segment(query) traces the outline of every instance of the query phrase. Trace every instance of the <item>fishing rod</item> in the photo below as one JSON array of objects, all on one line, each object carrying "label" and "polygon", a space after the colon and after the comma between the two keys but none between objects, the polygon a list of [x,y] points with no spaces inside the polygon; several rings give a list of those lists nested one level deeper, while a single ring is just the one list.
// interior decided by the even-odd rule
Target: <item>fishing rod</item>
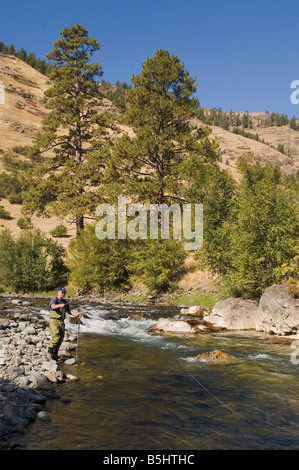
[{"label": "fishing rod", "polygon": [[76,364],[77,362],[78,355],[79,345],[79,340],[80,328],[81,320],[79,320],[78,323],[77,339],[76,356]]}]

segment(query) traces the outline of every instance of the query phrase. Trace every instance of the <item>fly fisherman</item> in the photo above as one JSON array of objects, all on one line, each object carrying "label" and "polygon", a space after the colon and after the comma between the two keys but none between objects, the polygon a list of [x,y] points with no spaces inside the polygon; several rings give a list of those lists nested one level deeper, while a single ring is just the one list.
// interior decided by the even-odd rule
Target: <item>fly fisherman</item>
[{"label": "fly fisherman", "polygon": [[64,318],[65,320],[65,312],[78,318],[79,322],[82,315],[71,310],[68,303],[64,298],[66,294],[66,289],[62,287],[58,289],[57,296],[51,299],[50,304],[50,310],[49,327],[51,335],[51,341],[49,346],[48,351],[52,359],[58,361],[58,351],[64,337],[65,329]]}]

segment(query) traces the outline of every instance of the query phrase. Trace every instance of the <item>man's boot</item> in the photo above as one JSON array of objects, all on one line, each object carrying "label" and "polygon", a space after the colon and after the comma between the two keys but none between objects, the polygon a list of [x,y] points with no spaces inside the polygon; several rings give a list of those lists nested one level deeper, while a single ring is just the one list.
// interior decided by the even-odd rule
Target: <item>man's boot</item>
[{"label": "man's boot", "polygon": [[58,361],[58,348],[53,348],[53,354],[52,359],[56,361]]},{"label": "man's boot", "polygon": [[56,361],[58,360],[58,356],[57,354],[58,352],[56,348],[50,347],[48,349],[49,356],[50,354],[51,359]]}]

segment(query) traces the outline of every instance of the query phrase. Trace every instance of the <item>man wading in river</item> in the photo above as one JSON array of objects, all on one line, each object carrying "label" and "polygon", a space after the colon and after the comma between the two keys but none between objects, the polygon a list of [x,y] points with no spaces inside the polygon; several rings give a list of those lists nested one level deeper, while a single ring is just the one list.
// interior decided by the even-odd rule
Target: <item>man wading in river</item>
[{"label": "man wading in river", "polygon": [[57,296],[51,299],[50,304],[50,310],[49,327],[51,335],[51,341],[49,346],[48,351],[52,359],[58,361],[58,351],[64,337],[65,329],[64,318],[65,320],[65,312],[78,318],[79,322],[81,317],[81,313],[77,313],[70,309],[68,302],[64,299],[66,292],[66,288],[62,287],[58,289]]}]

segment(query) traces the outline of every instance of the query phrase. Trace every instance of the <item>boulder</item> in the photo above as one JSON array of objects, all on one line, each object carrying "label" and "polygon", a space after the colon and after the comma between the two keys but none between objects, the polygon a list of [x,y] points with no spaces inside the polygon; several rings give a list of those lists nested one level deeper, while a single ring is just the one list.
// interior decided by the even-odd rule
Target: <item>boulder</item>
[{"label": "boulder", "polygon": [[217,302],[213,308],[210,314],[203,317],[204,320],[212,325],[212,326],[229,330],[245,330],[256,329],[259,323],[259,318],[260,314],[259,309],[258,302],[239,298],[231,298]]},{"label": "boulder", "polygon": [[190,316],[201,317],[205,314],[209,313],[210,311],[210,310],[204,307],[194,305],[187,308],[183,308],[180,310],[180,314],[183,316]]},{"label": "boulder", "polygon": [[30,384],[31,387],[37,390],[44,391],[54,391],[54,389],[52,385],[47,379],[46,377],[40,374],[30,374],[28,377]]},{"label": "boulder", "polygon": [[219,350],[215,350],[213,351],[208,352],[204,353],[201,353],[194,357],[195,360],[200,361],[208,362],[213,361],[221,361],[234,360],[237,358],[229,354]]},{"label": "boulder", "polygon": [[194,329],[187,322],[180,320],[175,320],[163,319],[150,328],[151,331],[158,332],[163,331],[161,332],[178,333],[194,333]]},{"label": "boulder", "polygon": [[259,322],[257,326],[258,330],[284,336],[287,335],[295,335],[299,333],[299,299],[296,299],[291,296],[287,285],[275,285],[266,289],[259,302]]}]

